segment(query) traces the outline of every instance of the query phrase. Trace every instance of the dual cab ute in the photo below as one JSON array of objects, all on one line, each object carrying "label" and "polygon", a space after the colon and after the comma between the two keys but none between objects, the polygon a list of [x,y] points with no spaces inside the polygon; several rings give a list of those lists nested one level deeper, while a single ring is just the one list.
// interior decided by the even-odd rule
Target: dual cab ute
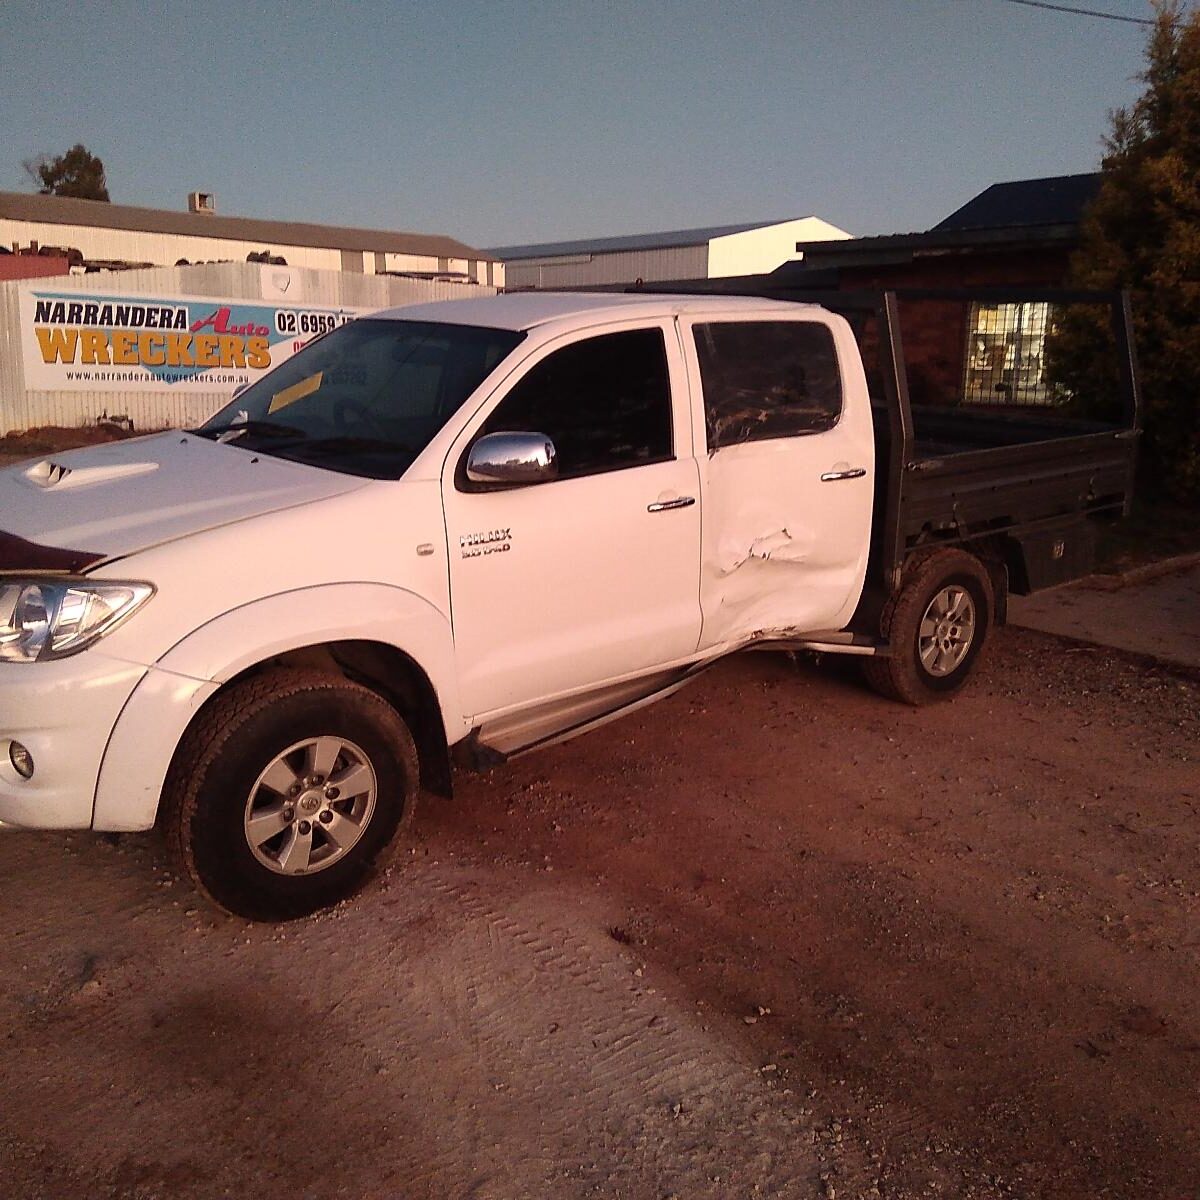
[{"label": "dual cab ute", "polygon": [[519,294],[390,310],[327,333],[239,395],[207,423],[0,470],[0,821],[7,826],[132,831],[160,825],[196,884],[222,908],[256,919],[296,918],[350,894],[411,812],[419,789],[448,793],[453,759],[486,764],[575,733],[669,692],[722,656],[752,645],[862,654],[872,684],[910,704],[947,697],[970,676],[1009,588],[1025,591],[1084,569],[1090,518],[1123,510],[1130,491],[1134,423],[1091,428],[1068,439],[950,411],[937,418],[933,451],[924,453],[906,392],[893,295],[877,298],[882,394],[874,407],[852,323],[826,306],[748,296]]}]

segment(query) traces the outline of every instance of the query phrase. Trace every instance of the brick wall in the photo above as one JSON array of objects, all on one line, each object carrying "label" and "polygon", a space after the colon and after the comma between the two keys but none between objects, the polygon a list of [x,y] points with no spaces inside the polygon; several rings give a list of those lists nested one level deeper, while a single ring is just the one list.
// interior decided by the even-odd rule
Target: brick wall
[{"label": "brick wall", "polygon": [[39,278],[69,274],[69,261],[66,257],[30,254],[0,254],[0,280],[9,280]]}]

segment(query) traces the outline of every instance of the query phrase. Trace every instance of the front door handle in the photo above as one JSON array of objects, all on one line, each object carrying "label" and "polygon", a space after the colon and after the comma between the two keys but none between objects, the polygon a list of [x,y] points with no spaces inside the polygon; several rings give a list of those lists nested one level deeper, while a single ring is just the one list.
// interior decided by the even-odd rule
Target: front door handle
[{"label": "front door handle", "polygon": [[821,481],[827,482],[854,479],[863,477],[868,473],[866,468],[858,467],[831,471],[824,473],[820,476]]},{"label": "front door handle", "polygon": [[696,502],[695,497],[689,497],[685,496],[663,501],[659,501],[649,504],[647,508],[647,512],[654,513],[693,506]]}]

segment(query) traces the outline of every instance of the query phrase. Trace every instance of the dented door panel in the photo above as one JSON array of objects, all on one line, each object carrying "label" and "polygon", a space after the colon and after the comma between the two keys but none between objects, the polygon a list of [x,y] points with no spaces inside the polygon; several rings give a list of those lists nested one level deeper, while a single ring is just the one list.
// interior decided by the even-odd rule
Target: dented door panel
[{"label": "dented door panel", "polygon": [[[844,627],[856,607],[866,573],[873,499],[874,439],[865,381],[849,327],[838,318],[811,310],[799,310],[797,322],[824,325],[832,336],[840,376],[841,412],[812,423],[818,431],[791,436],[773,436],[771,402],[785,391],[795,394],[795,379],[772,389],[762,383],[762,412],[756,411],[752,398],[731,418],[727,405],[719,420],[746,432],[728,444],[709,446],[701,462],[704,504],[701,576],[702,648],[745,640]],[[710,320],[686,323],[684,342],[695,405],[693,422],[711,441],[718,438],[711,404],[707,414],[696,327]],[[763,317],[773,323],[785,320],[773,309]]]}]

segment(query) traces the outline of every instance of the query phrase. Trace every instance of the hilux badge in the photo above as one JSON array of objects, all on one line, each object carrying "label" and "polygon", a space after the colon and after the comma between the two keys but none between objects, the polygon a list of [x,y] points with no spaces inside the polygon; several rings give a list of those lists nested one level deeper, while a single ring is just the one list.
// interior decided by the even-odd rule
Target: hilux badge
[{"label": "hilux badge", "polygon": [[466,558],[502,552],[510,550],[511,528],[505,528],[462,535],[459,540],[462,557]]}]

